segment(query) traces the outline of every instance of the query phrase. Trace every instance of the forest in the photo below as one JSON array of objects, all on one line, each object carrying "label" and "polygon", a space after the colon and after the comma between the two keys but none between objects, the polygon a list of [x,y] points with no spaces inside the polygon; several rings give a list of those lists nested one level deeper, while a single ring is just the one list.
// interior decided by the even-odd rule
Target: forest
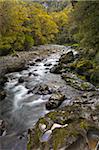
[{"label": "forest", "polygon": [[[12,52],[17,50],[21,51],[22,50],[28,50],[34,45],[39,45],[51,43],[66,44],[72,43],[73,44],[75,43],[82,47],[86,49],[88,53],[95,53],[91,55],[98,53],[99,45],[99,35],[98,31],[99,27],[99,18],[98,20],[99,14],[99,4],[97,1],[93,2],[81,2],[81,1],[74,3],[74,8],[70,3],[70,2],[63,1],[58,4],[58,2],[50,1],[45,5],[43,1],[39,3],[35,2],[18,0],[0,0],[0,51],[1,55],[4,55]],[[60,9],[58,9],[59,6]],[[56,10],[57,7],[57,11]]]}]

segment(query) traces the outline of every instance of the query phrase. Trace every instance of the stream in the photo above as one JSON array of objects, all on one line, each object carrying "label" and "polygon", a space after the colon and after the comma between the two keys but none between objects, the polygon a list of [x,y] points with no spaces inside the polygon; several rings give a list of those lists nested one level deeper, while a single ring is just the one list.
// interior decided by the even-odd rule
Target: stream
[{"label": "stream", "polygon": [[[59,59],[62,54],[72,50],[70,47],[63,47],[62,50],[52,54],[46,58],[40,61],[34,60],[28,63],[27,65],[27,69],[19,72],[15,72],[7,74],[8,80],[5,85],[5,89],[7,93],[7,97],[2,101],[0,103],[1,108],[0,117],[5,120],[6,120],[8,124],[6,133],[1,137],[0,138],[0,149],[3,150],[26,150],[27,148],[27,131],[28,129],[33,127],[40,117],[43,117],[46,113],[50,112],[46,110],[45,105],[48,100],[50,96],[50,94],[40,95],[42,94],[37,94],[30,92],[30,90],[40,85],[46,85],[51,89],[52,89],[56,91],[60,91],[64,94],[65,94],[67,98],[62,105],[67,105],[71,103],[72,103],[73,99],[81,94],[81,91],[79,91],[66,84],[67,83],[63,80],[62,80],[60,75],[58,73],[57,75],[52,73],[50,73],[50,69],[56,64],[57,64]],[[25,79],[24,82],[20,83],[18,82],[20,77]],[[74,49],[73,52],[75,53]]]}]

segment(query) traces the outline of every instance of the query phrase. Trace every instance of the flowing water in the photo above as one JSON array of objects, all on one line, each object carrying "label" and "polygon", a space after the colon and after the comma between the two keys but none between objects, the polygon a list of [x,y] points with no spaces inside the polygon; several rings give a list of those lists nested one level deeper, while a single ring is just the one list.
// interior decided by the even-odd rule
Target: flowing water
[{"label": "flowing water", "polygon": [[[4,100],[0,102],[1,109],[0,110],[0,117],[8,122],[7,131],[5,136],[0,137],[1,142],[0,149],[1,150],[26,150],[27,140],[27,129],[32,128],[40,117],[45,115],[48,112],[45,107],[45,103],[47,102],[50,95],[42,95],[30,93],[28,91],[39,85],[44,84],[48,85],[51,89],[59,90],[65,94],[66,94],[67,99],[65,102],[65,104],[71,103],[74,97],[80,94],[80,92],[67,85],[66,84],[61,78],[61,76],[50,73],[50,69],[56,64],[57,64],[61,54],[65,53],[71,50],[71,48],[69,47],[63,47],[61,51],[57,51],[57,53],[54,53],[49,56],[45,59],[39,62],[37,62],[32,66],[33,65],[29,65],[33,62],[29,62],[28,67],[27,69],[19,72],[16,72],[7,74],[8,80],[8,81],[5,86],[5,89],[7,93],[7,97]],[[20,77],[25,78],[25,81],[22,83],[18,83],[18,81]],[[32,74],[29,76],[30,71]]]},{"label": "flowing water", "polygon": [[[50,95],[42,95],[30,93],[29,95],[28,91],[34,87],[41,84],[45,84],[56,90],[63,88],[63,87],[66,88],[66,83],[62,80],[60,75],[57,75],[50,73],[50,68],[51,68],[56,64],[57,64],[61,54],[66,53],[66,52],[71,50],[71,48],[69,47],[63,47],[63,49],[62,50],[52,54],[45,59],[41,61],[36,63],[32,66],[33,65],[28,65],[28,69],[18,72],[11,73],[7,74],[8,80],[8,81],[5,86],[5,89],[7,93],[7,97],[2,101],[0,103],[1,108],[0,111],[1,116],[0,117],[8,122],[7,131],[6,136],[3,136],[0,138],[1,142],[1,149],[4,150],[16,150],[16,149],[20,150],[21,148],[19,137],[19,135],[24,133],[24,141],[22,138],[21,143],[24,146],[23,150],[25,150],[26,149],[27,137],[25,136],[27,129],[31,128],[37,121],[41,116],[43,116],[48,112],[45,107],[45,103],[47,102]],[[24,77],[25,78],[25,82],[21,83],[17,83],[20,77]],[[68,101],[66,102],[70,102],[70,98],[67,90],[68,97]],[[30,77],[29,74],[31,71],[32,75]],[[33,63],[29,62],[29,64]],[[70,88],[67,89],[70,90]],[[72,93],[72,88],[71,91]]]}]

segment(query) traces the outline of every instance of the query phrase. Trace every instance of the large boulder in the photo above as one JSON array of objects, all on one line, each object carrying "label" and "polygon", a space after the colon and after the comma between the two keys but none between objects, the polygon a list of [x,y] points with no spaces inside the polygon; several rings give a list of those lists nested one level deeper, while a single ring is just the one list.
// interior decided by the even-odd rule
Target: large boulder
[{"label": "large boulder", "polygon": [[[96,116],[91,108],[87,107],[88,108],[82,107],[78,106],[80,105],[74,104],[76,105],[68,106],[67,106],[56,111],[53,111],[47,114],[42,118],[40,118],[36,125],[34,129],[33,128],[29,134],[30,138],[28,144],[28,150],[42,149],[46,150],[53,149],[58,150],[62,149],[69,150],[85,150],[95,149],[97,145],[99,138],[99,125],[96,130],[96,122],[93,120],[92,119],[93,115],[95,118]],[[97,125],[99,124],[99,120],[98,118]],[[40,127],[43,126],[42,128]],[[43,131],[42,129],[43,127]]]},{"label": "large boulder", "polygon": [[67,84],[75,88],[76,89],[84,91],[91,91],[95,90],[95,86],[88,82],[83,80],[79,79],[76,74],[70,73],[64,73],[63,72],[62,77],[66,82]]},{"label": "large boulder", "polygon": [[62,63],[69,63],[73,61],[74,61],[74,55],[72,51],[71,51],[67,53],[62,55],[59,61]]},{"label": "large boulder", "polygon": [[60,93],[56,93],[52,94],[52,95],[49,99],[49,100],[46,104],[46,108],[49,110],[54,109],[60,106],[65,99],[65,95],[64,95]]},{"label": "large boulder", "polygon": [[9,79],[5,76],[3,77],[1,77],[0,80],[0,87],[2,88],[4,85],[8,80]]},{"label": "large boulder", "polygon": [[50,70],[51,73],[60,74],[61,69],[62,69],[60,64],[53,66]]}]

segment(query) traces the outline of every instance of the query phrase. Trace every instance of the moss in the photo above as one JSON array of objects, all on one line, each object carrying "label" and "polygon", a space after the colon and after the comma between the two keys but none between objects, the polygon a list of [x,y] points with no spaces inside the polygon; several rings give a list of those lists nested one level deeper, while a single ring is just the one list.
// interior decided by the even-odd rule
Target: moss
[{"label": "moss", "polygon": [[99,87],[99,66],[97,66],[93,71],[92,75],[91,73],[90,81],[95,85]]},{"label": "moss", "polygon": [[86,120],[82,120],[80,123],[80,128],[83,129],[87,130],[89,126],[87,121]]},{"label": "moss", "polygon": [[79,61],[78,62],[76,68],[77,73],[81,75],[83,75],[87,72],[86,71],[93,68],[93,64],[92,63],[90,60],[86,60],[84,59]]},{"label": "moss", "polygon": [[82,89],[85,90],[89,89],[90,86],[88,82],[83,82],[81,85]]},{"label": "moss", "polygon": [[82,135],[86,129],[87,132],[89,126],[88,123],[88,121],[84,119],[80,119],[78,120],[73,122],[66,127],[64,128],[55,129],[52,134],[52,138],[51,143],[52,141],[53,149],[55,150],[59,149],[65,146],[67,146],[68,148],[69,144],[68,140],[72,140],[69,142],[72,143],[77,139],[80,134]]},{"label": "moss", "polygon": [[[95,127],[95,124],[91,121],[90,121],[83,117],[85,113],[89,112],[89,109],[81,109],[83,108],[78,105],[79,104],[75,104],[71,106],[66,106],[63,108],[58,109],[58,111],[54,111],[49,113],[50,114],[45,115],[45,117],[40,119],[36,125],[36,126],[30,137],[30,141],[28,145],[28,150],[36,149],[40,148],[41,150],[46,149],[50,149],[50,148],[55,150],[63,148],[64,146],[67,147],[68,147],[77,140],[80,135],[84,137],[86,132],[87,133],[90,129]],[[49,125],[47,126],[47,130],[51,128],[51,126],[55,123],[64,124],[62,125],[68,124],[68,126],[59,128],[55,128],[52,132],[51,138],[46,142],[41,143],[40,140],[39,140],[43,133],[41,133],[39,129],[39,124],[42,123]],[[53,123],[51,124],[47,123],[49,122]]]},{"label": "moss", "polygon": [[86,80],[86,76],[82,75],[77,75],[79,79],[80,78],[82,80]]}]

